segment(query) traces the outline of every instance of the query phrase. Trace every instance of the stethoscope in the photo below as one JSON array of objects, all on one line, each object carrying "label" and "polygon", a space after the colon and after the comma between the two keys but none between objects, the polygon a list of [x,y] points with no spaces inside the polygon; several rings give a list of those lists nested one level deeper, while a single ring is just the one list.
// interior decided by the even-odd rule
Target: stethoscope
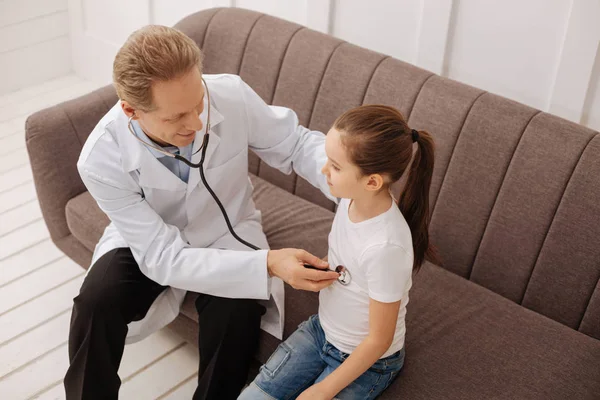
[{"label": "stethoscope", "polygon": [[[229,231],[236,240],[248,247],[254,250],[260,250],[260,248],[246,241],[237,235],[232,226],[226,211],[221,202],[206,180],[204,173],[203,165],[209,141],[210,121],[211,104],[210,95],[207,84],[202,77],[207,97],[207,120],[202,145],[193,155],[201,151],[201,158],[199,163],[194,163],[179,154],[175,154],[168,152],[156,145],[145,141],[138,137],[133,130],[132,123],[135,114],[130,117],[128,121],[128,128],[130,132],[138,141],[164,155],[178,160],[184,163],[190,167],[199,169],[201,179],[204,185],[218,206],[225,220]],[[351,283],[351,276],[349,272],[344,266],[338,265],[334,271],[339,273],[338,281],[345,286]],[[304,266],[308,268],[320,270],[321,269],[308,265]]]}]

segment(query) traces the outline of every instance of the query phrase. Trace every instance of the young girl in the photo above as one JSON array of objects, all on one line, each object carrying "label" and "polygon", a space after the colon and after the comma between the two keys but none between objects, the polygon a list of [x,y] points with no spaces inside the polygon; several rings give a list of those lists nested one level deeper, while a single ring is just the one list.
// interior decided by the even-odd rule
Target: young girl
[{"label": "young girl", "polygon": [[[336,120],[326,139],[327,162],[322,171],[326,176],[333,196],[341,198],[329,237],[328,261],[332,268],[343,266],[348,272],[344,283],[337,282],[320,292],[319,313],[303,323],[273,354],[252,383],[238,399],[287,399],[373,399],[391,384],[404,364],[405,317],[412,272],[420,267],[426,257],[433,257],[428,235],[429,211],[429,192],[434,162],[434,142],[428,133],[410,129],[397,109],[380,105],[368,105],[349,110]],[[399,180],[410,165],[414,142],[417,148],[398,206],[390,193],[390,185]]]}]

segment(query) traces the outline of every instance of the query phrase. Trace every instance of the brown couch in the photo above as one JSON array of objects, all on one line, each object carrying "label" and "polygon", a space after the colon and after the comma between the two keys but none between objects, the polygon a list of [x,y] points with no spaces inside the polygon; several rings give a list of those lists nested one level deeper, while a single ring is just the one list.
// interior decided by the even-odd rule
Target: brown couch
[{"label": "brown couch", "polygon": [[[386,103],[400,108],[412,127],[432,132],[437,142],[437,158],[431,193],[431,235],[444,261],[443,267],[427,264],[415,278],[407,319],[407,360],[401,376],[381,398],[392,399],[600,399],[600,137],[597,132],[484,91],[435,75],[417,67],[273,17],[239,9],[211,9],[189,16],[176,25],[200,44],[205,54],[205,73],[237,73],[269,103],[294,108],[303,125],[326,132],[336,117],[347,108],[366,103]],[[76,160],[86,138],[102,115],[118,100],[112,87],[108,87],[32,115],[26,123],[27,145],[43,215],[55,244],[84,267],[88,266],[93,249],[108,221],[86,190],[76,171]],[[256,186],[255,201],[263,213],[265,230],[272,248],[300,247],[321,256],[325,254],[334,205],[303,180],[277,172],[252,155],[249,168]],[[318,308],[316,295],[287,289],[286,336]],[[182,313],[171,327],[195,343],[197,327],[192,294],[188,295]],[[278,341],[264,333],[258,358],[264,362]]]}]

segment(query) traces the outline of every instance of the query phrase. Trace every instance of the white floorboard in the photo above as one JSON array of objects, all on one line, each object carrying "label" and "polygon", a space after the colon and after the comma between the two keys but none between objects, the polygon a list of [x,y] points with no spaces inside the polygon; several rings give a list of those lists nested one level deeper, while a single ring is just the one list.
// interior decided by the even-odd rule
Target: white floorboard
[{"label": "white floorboard", "polygon": [[36,359],[24,368],[18,369],[9,374],[4,376],[0,381],[0,392],[8,399],[26,399],[52,386],[63,378],[64,372],[68,366],[68,351],[66,343]]},{"label": "white floorboard", "polygon": [[4,138],[11,135],[15,134],[20,131],[24,131],[25,127],[26,116],[20,116],[4,121],[0,121],[0,138]]},{"label": "white floorboard", "polygon": [[[99,87],[74,76],[66,76],[20,91],[0,96],[0,399],[18,400],[27,399],[61,400],[65,398],[62,380],[68,366],[68,332],[73,298],[78,294],[86,272],[67,257],[51,242],[37,199],[25,144],[24,126],[27,116],[39,110],[84,94]],[[123,383],[120,399],[190,399],[197,384],[198,351],[167,329],[163,329],[141,342],[126,346],[119,373]]]},{"label": "white floorboard", "polygon": [[0,138],[0,156],[8,154],[18,149],[25,147],[25,134],[23,130],[21,130],[16,132]]},{"label": "white floorboard", "polygon": [[[149,366],[131,379],[124,382],[121,389],[121,395],[127,399],[149,399],[158,397],[167,392],[173,387],[185,381],[191,376],[197,373],[198,363],[198,358],[197,354],[190,344],[186,344],[170,353],[155,363]],[[172,365],[177,365],[177,368],[173,368]]]},{"label": "white floorboard", "polygon": [[[0,291],[0,315],[15,308],[31,299],[48,292],[55,288],[76,277],[85,274],[80,266],[66,257],[64,257],[44,267],[40,268],[32,273],[3,287]],[[27,287],[27,291],[22,289]]]},{"label": "white floorboard", "polygon": [[64,400],[66,396],[65,396],[63,383],[61,381],[47,390],[31,398],[37,400]]},{"label": "white floorboard", "polygon": [[32,247],[25,252],[20,253],[2,261],[0,264],[0,288],[12,281],[28,274],[37,269],[55,261],[64,255],[48,238],[46,240]]},{"label": "white floorboard", "polygon": [[0,122],[4,122],[9,121],[18,117],[22,117],[42,109],[88,93],[98,88],[98,85],[89,82],[81,81],[79,82],[50,92],[35,96],[28,100],[17,102],[11,102],[0,108]]},{"label": "white floorboard", "polygon": [[65,313],[60,315],[56,318],[24,334],[5,346],[0,347],[0,376],[4,376],[14,370],[26,365],[37,358],[40,354],[44,354],[59,346],[67,342],[70,317],[70,313]]},{"label": "white floorboard", "polygon": [[29,160],[28,155],[25,147],[18,149],[13,151],[0,157],[0,173],[4,173],[8,171],[11,171],[24,165],[29,165]]},{"label": "white floorboard", "polygon": [[0,263],[4,259],[44,240],[50,236],[44,221],[40,220],[7,234],[2,237],[2,244],[0,247]]},{"label": "white floorboard", "polygon": [[32,200],[0,215],[0,237],[39,220],[42,218],[41,210],[37,200]]},{"label": "white floorboard", "polygon": [[0,96],[0,107],[9,106],[16,103],[30,100],[38,96],[42,95],[75,85],[82,82],[80,78],[74,75],[68,75],[70,76],[61,77],[42,84],[23,89],[17,92],[7,94]]},{"label": "white floorboard", "polygon": [[78,293],[84,278],[80,276],[52,290],[21,305],[17,308],[0,315],[0,347],[8,342],[13,340],[20,335],[45,323],[61,313],[70,311],[72,304],[72,300]]},{"label": "white floorboard", "polygon": [[197,386],[198,376],[196,373],[187,380],[181,383],[180,386],[173,388],[171,392],[167,393],[159,398],[161,400],[172,400],[191,399]]},{"label": "white floorboard", "polygon": [[5,192],[0,193],[0,214],[20,206],[25,203],[36,199],[36,194],[33,182],[25,182],[23,184]]},{"label": "white floorboard", "polygon": [[26,164],[15,168],[8,172],[0,174],[0,193],[7,191],[23,184],[23,183],[32,181],[33,179],[31,168],[29,165]]}]

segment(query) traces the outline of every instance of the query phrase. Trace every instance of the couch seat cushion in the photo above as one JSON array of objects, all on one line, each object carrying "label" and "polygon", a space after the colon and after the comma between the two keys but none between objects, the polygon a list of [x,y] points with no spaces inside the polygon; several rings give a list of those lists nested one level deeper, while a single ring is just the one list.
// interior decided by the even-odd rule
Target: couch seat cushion
[{"label": "couch seat cushion", "polygon": [[427,263],[415,277],[408,307],[407,324],[406,362],[402,373],[382,399],[551,399],[600,399],[600,341],[594,339],[523,307],[495,293],[436,266]]},{"label": "couch seat cushion", "polygon": [[100,209],[90,193],[86,191],[68,201],[66,207],[66,216],[67,224],[73,236],[77,239],[88,249],[93,252],[106,227],[110,222],[107,216]]},{"label": "couch seat cushion", "polygon": [[[600,342],[550,319],[518,305],[476,284],[432,264],[425,264],[420,273],[415,276],[407,317],[406,364],[400,376],[383,395],[382,399],[582,399],[600,399]],[[263,225],[272,248],[293,247],[303,248],[318,256],[326,255],[327,237],[333,217],[331,212],[295,196],[261,179],[252,176],[256,204],[263,214]],[[92,251],[108,221],[87,191],[68,202],[66,211],[70,232]],[[286,290],[286,337],[295,330],[298,324],[317,311],[317,295],[313,293],[293,290],[288,286]],[[276,339],[263,332],[258,358],[264,362],[278,343]],[[191,293],[186,297],[182,313],[189,318],[198,321],[194,305],[195,294]]]}]

